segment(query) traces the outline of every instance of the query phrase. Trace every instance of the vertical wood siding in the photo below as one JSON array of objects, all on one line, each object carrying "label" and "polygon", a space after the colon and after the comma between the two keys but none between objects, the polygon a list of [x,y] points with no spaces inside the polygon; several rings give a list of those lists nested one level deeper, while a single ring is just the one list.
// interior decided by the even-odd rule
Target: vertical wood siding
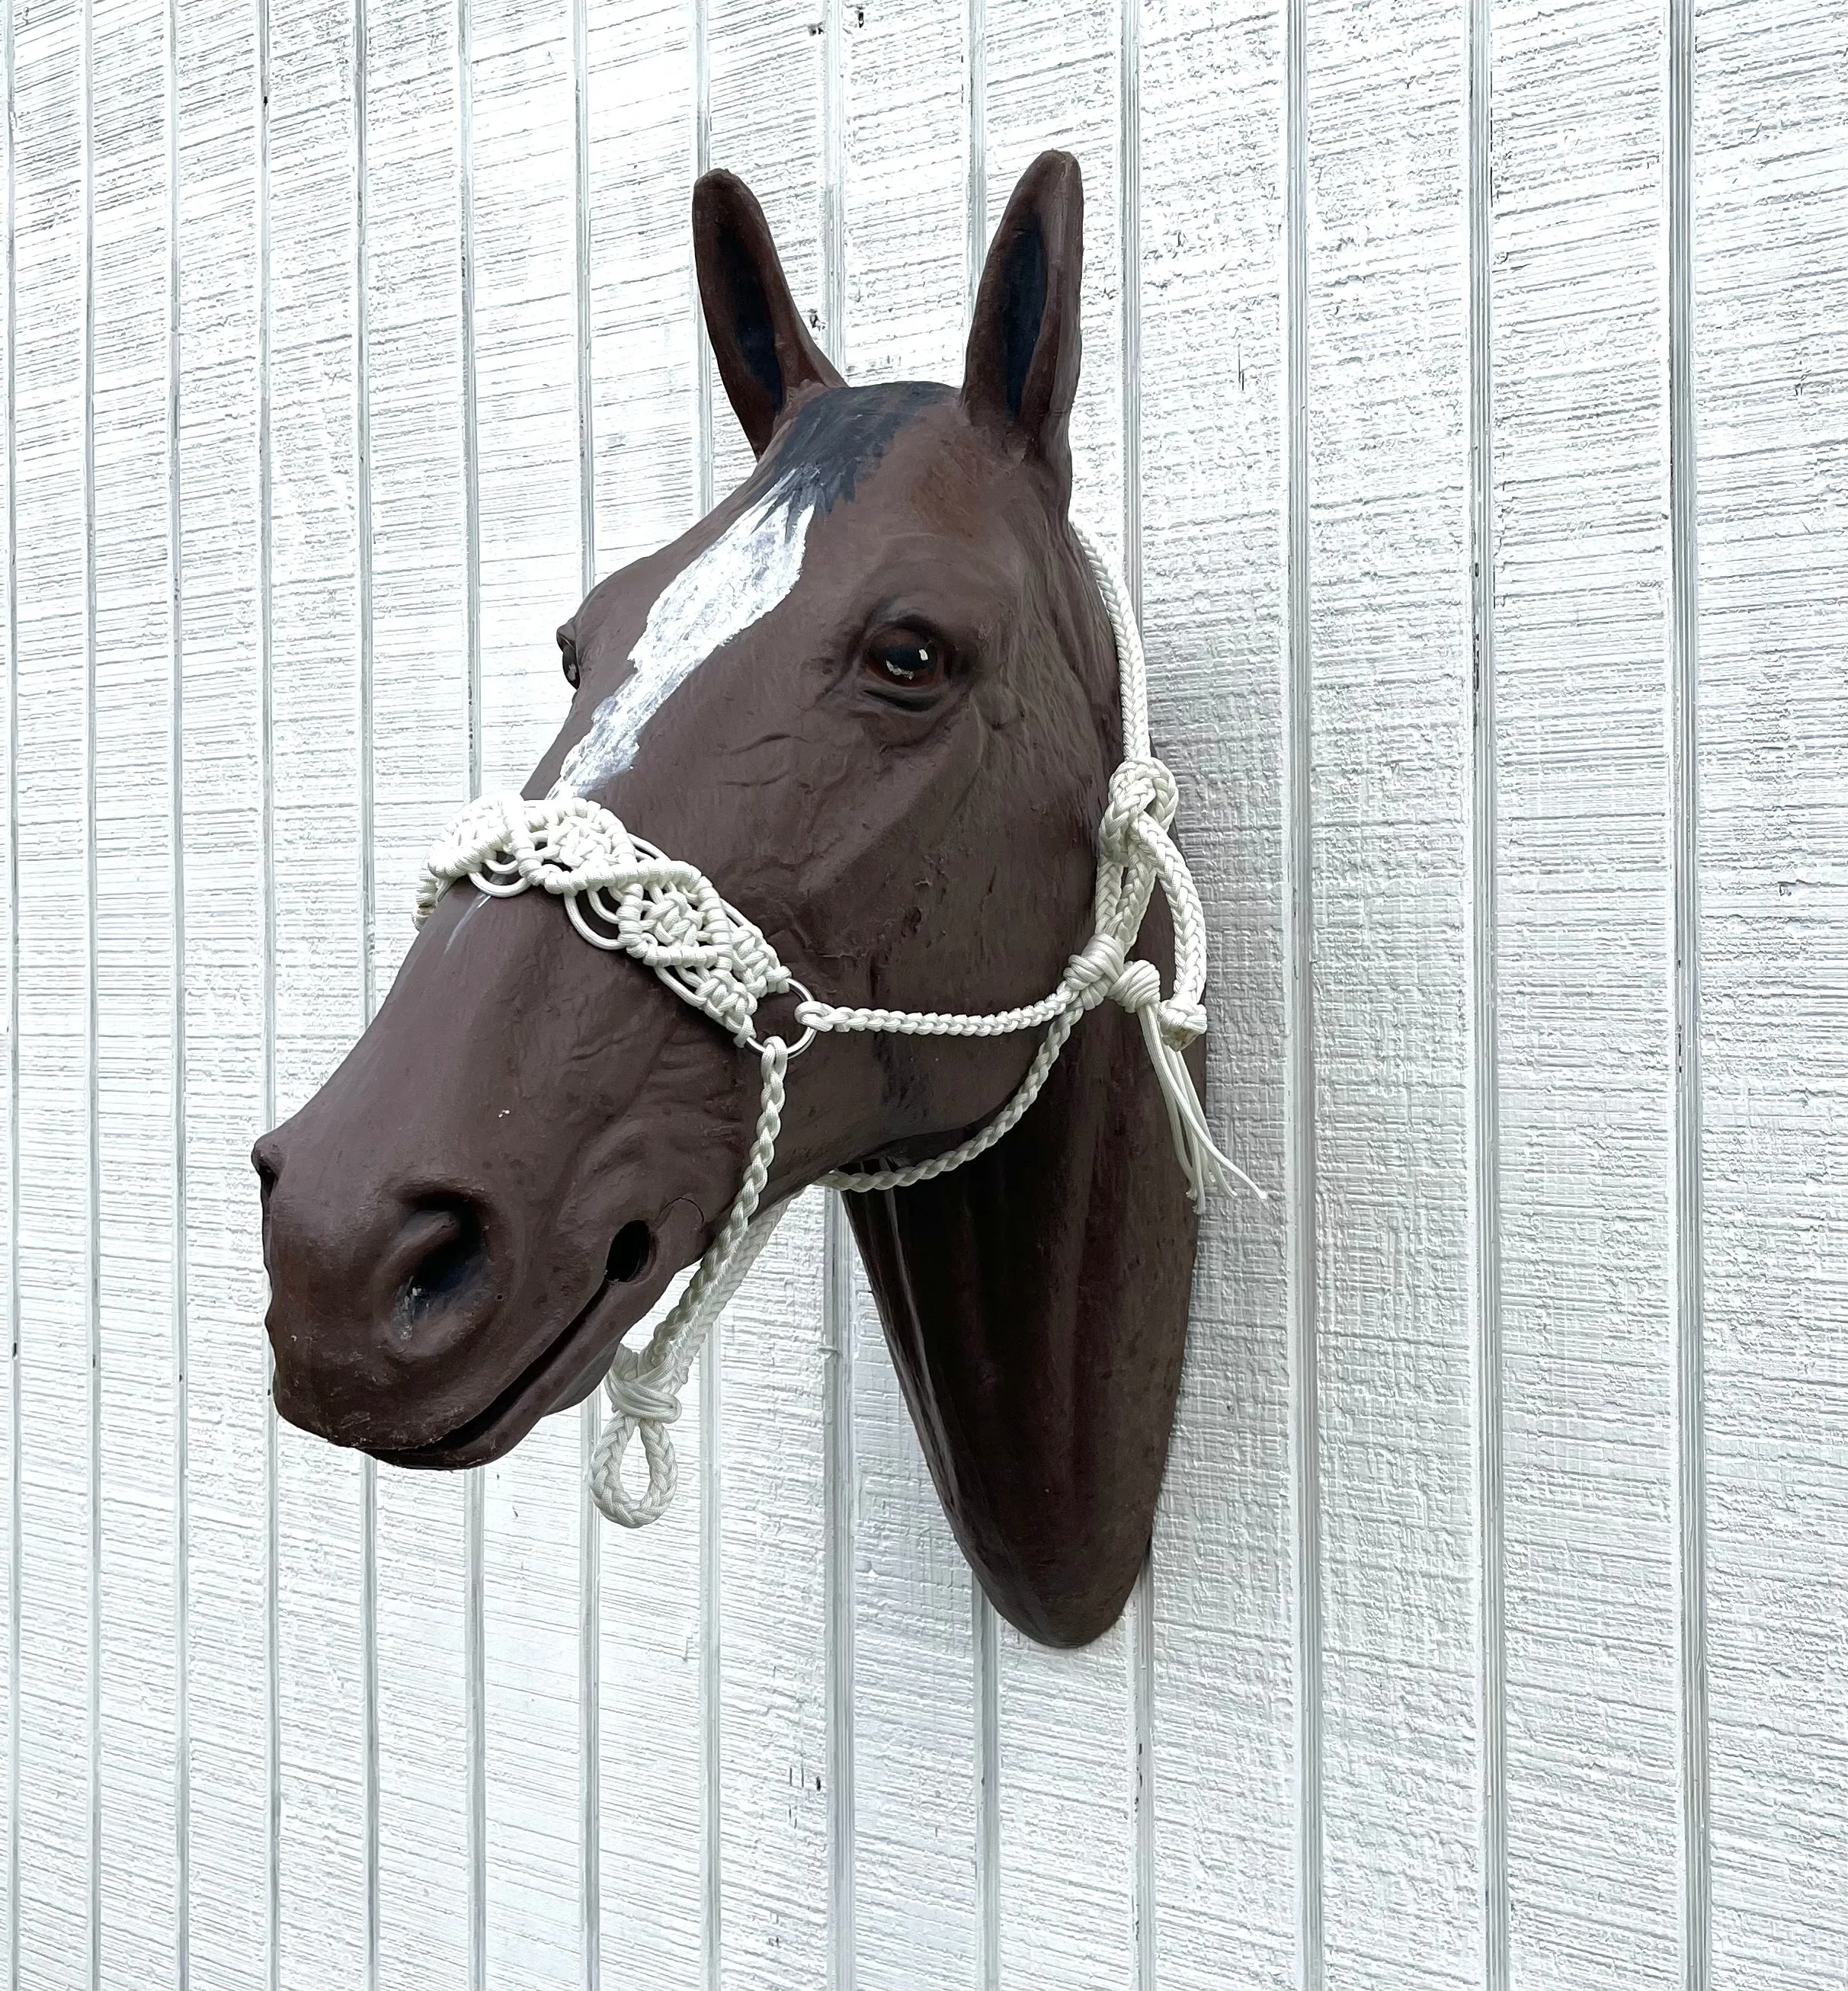
[{"label": "vertical wood siding", "polygon": [[[6,138],[5,1889],[6,1982],[70,1986],[660,1987],[660,1991],[1821,1991],[1848,1971],[1848,18],[1834,0],[12,0],[3,32]],[[590,579],[679,532],[744,472],[696,319],[687,196],[705,165],[742,172],[823,345],[854,381],[955,378],[988,233],[1017,175],[1049,145],[1085,168],[1085,374],[1074,423],[1079,507],[1116,547],[1143,604],[1156,747],[1182,794],[1214,949],[1207,1105],[1278,1193],[1217,1208],[1203,1235],[1193,1340],[1150,1567],[1122,1623],[1077,1654],[1042,1652],[997,1622],[949,1537],[839,1211],[812,1194],[765,1254],[699,1366],[682,1495],[658,1527],[630,1535],[586,1506],[593,1410],[550,1419],[509,1460],[455,1479],[359,1461],[279,1425],[267,1404],[253,1137],[321,1082],[394,973],[422,849],[473,791],[522,780],[563,710],[552,633]]]},{"label": "vertical wood siding", "polygon": [[1848,1715],[1842,1626],[1848,1613],[1848,1560],[1836,1550],[1848,1504],[1843,1443],[1848,1267],[1840,1222],[1848,1148],[1848,1034],[1841,1027],[1848,978],[1848,802],[1837,747],[1848,727],[1848,151],[1843,138],[1843,22],[1831,6],[1794,6],[1763,18],[1738,5],[1702,5],[1694,13],[1690,275],[1696,331],[1690,373],[1698,569],[1698,788],[1690,812],[1701,888],[1702,1198],[1708,1814],[1712,1982],[1825,1986],[1848,1955]]}]

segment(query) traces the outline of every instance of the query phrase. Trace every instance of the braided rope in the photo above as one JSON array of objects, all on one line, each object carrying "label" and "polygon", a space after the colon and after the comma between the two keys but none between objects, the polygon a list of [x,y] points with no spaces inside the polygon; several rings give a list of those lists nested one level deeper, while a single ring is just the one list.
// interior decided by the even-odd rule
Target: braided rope
[{"label": "braided rope", "polygon": [[[681,1414],[679,1396],[709,1327],[735,1292],[788,1207],[780,1203],[753,1222],[771,1164],[779,1131],[789,1052],[780,1038],[771,1037],[762,1052],[763,1097],[740,1191],[720,1231],[682,1294],[642,1350],[620,1344],[604,1387],[613,1413],[594,1448],[588,1472],[591,1496],[606,1516],[629,1527],[641,1527],[658,1519],[672,1499],[677,1482],[676,1460],[666,1429]],[[639,1434],[649,1477],[645,1493],[633,1498],[620,1479],[621,1459],[631,1439]]]},{"label": "braided rope", "polygon": [[793,981],[758,928],[727,902],[697,867],[671,859],[631,833],[612,812],[578,795],[529,800],[514,792],[478,798],[428,853],[418,887],[415,921],[420,925],[449,885],[465,876],[491,897],[512,897],[536,887],[560,897],[579,934],[600,949],[628,954],[656,973],[677,994],[744,1042],[761,997],[789,990]]},{"label": "braided rope", "polygon": [[[1052,991],[1034,1003],[993,1013],[913,1012],[833,1005],[815,999],[784,966],[761,930],[727,903],[703,873],[636,836],[611,812],[581,796],[487,795],[471,804],[429,854],[417,893],[420,924],[450,886],[465,878],[493,897],[541,890],[560,898],[578,934],[599,949],[629,955],[761,1057],[762,1089],[756,1126],[737,1196],[693,1277],[643,1349],[618,1346],[604,1386],[613,1413],[593,1451],[587,1479],[595,1503],[610,1520],[636,1528],[657,1520],[674,1497],[678,1471],[669,1429],[680,1415],[680,1394],[709,1329],[735,1292],[787,1207],[758,1210],[780,1134],[788,1061],[821,1032],[992,1037],[1043,1028],[1045,1035],[1020,1086],[984,1128],[946,1154],[900,1169],[837,1169],[820,1179],[828,1187],[859,1193],[904,1188],[942,1175],[986,1152],[1013,1128],[1037,1097],[1078,1019],[1107,999],[1137,1016],[1193,1201],[1238,1183],[1264,1195],[1214,1144],[1183,1053],[1206,1029],[1204,911],[1186,862],[1169,834],[1179,800],[1172,773],[1150,751],[1145,656],[1125,584],[1101,545],[1074,522],[1074,530],[1100,589],[1118,653],[1123,748],[1099,828],[1092,934]],[[1128,958],[1155,890],[1167,900],[1174,932],[1175,986],[1166,998],[1153,964]],[[795,991],[803,1035],[792,1048],[778,1035],[759,1043],[754,1019],[764,996]],[[638,1438],[648,1478],[641,1494],[631,1494],[620,1475],[625,1452]]]}]

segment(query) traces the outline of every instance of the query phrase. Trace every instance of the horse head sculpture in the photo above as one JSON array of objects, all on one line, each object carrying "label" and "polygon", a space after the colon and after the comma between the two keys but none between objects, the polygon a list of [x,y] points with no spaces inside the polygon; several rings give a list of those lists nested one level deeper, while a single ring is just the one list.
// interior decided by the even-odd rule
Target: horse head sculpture
[{"label": "horse head sculpture", "polygon": [[[558,635],[573,705],[524,793],[646,842],[740,913],[792,981],[759,978],[757,1007],[731,1036],[658,975],[584,943],[595,927],[500,868],[516,895],[440,888],[482,861],[467,854],[434,880],[427,918],[373,1023],[317,1095],[258,1145],[277,1407],[302,1428],[401,1465],[458,1469],[502,1456],[544,1415],[585,1398],[676,1272],[714,1247],[767,1108],[764,1074],[738,1043],[798,1043],[807,991],[844,1011],[1003,1013],[1060,985],[1093,927],[1098,828],[1121,755],[1118,642],[1072,524],[1067,424],[1079,375],[1082,192],[1075,161],[1048,152],[1020,180],[987,258],[959,390],[925,383],[848,387],[808,336],[754,198],[728,174],[701,179],[693,209],[699,290],[719,373],[758,461],[745,483],[674,543],[599,582]],[[933,1478],[961,1545],[1001,1613],[1039,1641],[1082,1644],[1115,1622],[1149,1544],[1181,1370],[1196,1223],[1167,1106],[1147,1060],[1157,1041],[1115,987],[1071,1037],[1018,1125],[952,1172],[849,1197],[853,1226]],[[825,1030],[788,1068],[760,1186],[764,1209],[838,1172],[901,1172],[991,1122],[1034,1070],[1039,1031],[965,1036]],[[1158,897],[1141,936],[1152,974],[1170,972],[1172,928]]]}]

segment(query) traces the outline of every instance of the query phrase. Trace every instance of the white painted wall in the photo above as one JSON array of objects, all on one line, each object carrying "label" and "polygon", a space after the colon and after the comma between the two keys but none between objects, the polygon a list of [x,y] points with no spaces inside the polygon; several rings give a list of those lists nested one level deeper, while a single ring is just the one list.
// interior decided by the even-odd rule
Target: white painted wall
[{"label": "white painted wall", "polygon": [[[5,1955],[16,1986],[799,1986],[1809,1989],[1848,1979],[1848,18],[1834,0],[14,0],[8,20],[6,1277]],[[1156,719],[1216,936],[1210,1108],[1281,1201],[1214,1213],[1152,1581],[1122,1625],[1081,1655],[1036,1650],[980,1606],[931,1496],[839,1216],[816,1197],[783,1230],[706,1365],[680,1505],[639,1537],[586,1523],[576,1414],[467,1481],[375,1470],[267,1415],[250,1138],[310,1092],[360,1026],[403,948],[417,858],[471,788],[522,778],[563,703],[551,632],[590,577],[666,539],[741,471],[744,449],[697,363],[686,200],[707,160],[752,181],[825,343],[856,379],[957,374],[973,272],[1017,170],[1051,143],[1081,155],[1090,201],[1080,488],[1142,589]]]}]

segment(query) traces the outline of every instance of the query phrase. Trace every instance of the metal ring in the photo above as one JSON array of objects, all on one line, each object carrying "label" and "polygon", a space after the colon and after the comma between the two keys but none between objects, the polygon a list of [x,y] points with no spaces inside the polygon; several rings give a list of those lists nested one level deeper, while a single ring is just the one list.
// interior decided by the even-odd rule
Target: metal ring
[{"label": "metal ring", "polygon": [[[815,1040],[818,1032],[814,1025],[805,1025],[802,1035],[798,1041],[787,1047],[787,1057],[792,1060],[809,1047]],[[801,998],[812,1004],[817,1000],[812,990],[796,978],[790,976],[788,989],[775,992],[780,994],[798,991]],[[767,1047],[752,1033],[739,1037],[737,1040],[741,1047],[752,1050],[761,1056]]]}]

